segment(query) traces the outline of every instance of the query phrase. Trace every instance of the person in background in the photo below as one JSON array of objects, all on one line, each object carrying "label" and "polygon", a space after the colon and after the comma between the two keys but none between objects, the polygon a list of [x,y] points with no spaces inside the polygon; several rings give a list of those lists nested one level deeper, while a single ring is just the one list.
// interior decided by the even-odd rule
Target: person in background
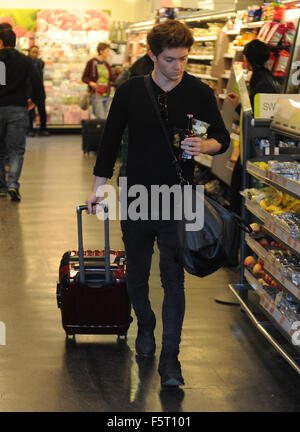
[{"label": "person in background", "polygon": [[82,76],[82,81],[87,84],[88,84],[91,97],[92,110],[95,117],[104,120],[107,118],[108,110],[109,108],[111,84],[115,79],[112,69],[107,60],[110,54],[110,48],[108,44],[104,43],[99,43],[97,47],[98,56],[90,59],[87,63]]},{"label": "person in background", "polygon": [[[269,60],[270,54],[270,49],[265,43],[257,39],[254,39],[245,45],[243,52],[243,58],[246,69],[253,72],[249,84],[249,95],[252,108],[254,108],[254,98],[256,93],[280,93],[281,87],[278,81],[274,78],[272,74],[265,66],[266,62]],[[226,97],[227,100],[232,103],[238,114],[241,112],[240,96],[233,92],[229,92]]]},{"label": "person in background", "polygon": [[[0,26],[0,61],[4,63],[6,74],[6,85],[0,85],[0,197],[6,197],[8,193],[12,201],[21,201],[19,178],[21,174],[23,164],[26,142],[26,135],[28,124],[28,109],[32,103],[39,104],[43,88],[41,79],[31,60],[26,56],[20,53],[15,49],[16,41],[16,35],[11,29],[1,30]],[[32,89],[32,101],[28,102],[28,82],[30,82]],[[6,179],[6,163],[8,163],[8,175]]]},{"label": "person in background", "polygon": [[[42,94],[40,99],[40,103],[37,106],[38,111],[40,119],[40,125],[39,136],[48,136],[49,134],[47,127],[47,117],[45,105],[46,95],[45,90],[43,84]],[[37,70],[43,83],[43,78],[44,62],[39,56],[39,48],[35,45],[30,48],[29,53],[29,57],[32,59],[33,63]],[[35,107],[29,111],[29,127],[28,131],[27,136],[31,137],[35,136],[33,125],[34,120],[36,115],[35,111]],[[29,89],[29,94],[31,91]]]},{"label": "person in background", "polygon": [[[121,225],[125,247],[127,264],[127,289],[137,320],[138,331],[135,346],[137,355],[141,357],[153,356],[156,349],[154,333],[156,318],[149,299],[149,278],[154,244],[156,239],[160,253],[160,263],[161,281],[164,292],[162,311],[163,332],[158,371],[161,377],[161,387],[177,387],[184,384],[180,363],[178,359],[185,308],[184,279],[184,270],[177,257],[177,221],[171,216],[167,221],[163,217],[161,208],[154,206],[155,217],[134,219],[129,211],[128,218],[121,219]],[[197,78],[185,72],[189,52],[194,40],[191,32],[187,26],[178,21],[170,20],[153,27],[147,37],[154,68],[150,78],[150,84],[163,119],[169,132],[170,138],[177,156],[184,150],[192,157],[184,165],[183,170],[188,181],[193,182],[194,163],[193,157],[200,153],[213,154],[223,153],[229,146],[230,138],[220,114],[213,91]],[[127,124],[129,139],[128,145],[127,188],[143,185],[150,199],[153,185],[171,187],[179,182],[169,147],[146,87],[143,75],[128,80],[118,88],[113,99],[94,169],[94,181],[92,191],[87,200],[88,212],[95,214],[97,206],[93,205],[103,199],[104,193],[103,187],[112,175],[124,129]],[[199,137],[186,138],[181,143],[175,139],[177,130],[183,131],[188,112],[193,114],[195,118],[209,123],[208,138],[203,140]],[[132,198],[128,197],[128,204],[132,202]]]},{"label": "person in background", "polygon": [[129,78],[136,76],[146,75],[152,72],[154,67],[154,64],[149,54],[150,52],[149,46],[147,49],[147,53],[138,59],[133,63],[129,69]]}]

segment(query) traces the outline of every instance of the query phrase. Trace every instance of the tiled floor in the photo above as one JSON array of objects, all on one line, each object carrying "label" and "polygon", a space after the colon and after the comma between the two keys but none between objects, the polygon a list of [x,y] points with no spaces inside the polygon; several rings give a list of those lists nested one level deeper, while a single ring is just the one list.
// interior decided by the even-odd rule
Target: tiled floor
[{"label": "tiled floor", "polygon": [[[223,269],[204,279],[186,275],[186,293],[187,303],[180,358],[186,384],[181,390],[161,391],[157,367],[157,356],[151,361],[141,362],[136,359],[134,348],[136,321],[130,327],[127,344],[117,344],[115,336],[78,336],[76,344],[66,343],[59,310],[56,303],[56,284],[60,259],[64,251],[76,248],[77,242],[75,209],[77,204],[84,203],[91,187],[94,157],[84,157],[81,151],[81,140],[79,134],[29,139],[21,182],[22,203],[14,203],[7,199],[0,200],[0,241],[2,253],[0,263],[0,320],[6,325],[6,345],[0,345],[0,411],[95,411],[100,412],[125,411],[183,411],[209,412],[216,411],[232,412],[261,411],[299,411],[300,403],[299,377],[262,337],[239,307],[216,303],[215,298],[234,301],[227,285],[238,281],[238,274],[228,269]],[[161,334],[161,311],[162,291],[159,280],[157,253],[155,252],[151,276],[151,299],[159,321],[155,333],[159,350]],[[85,243],[89,249],[103,247],[101,226],[97,218],[86,217],[84,221]],[[119,222],[111,222],[111,248],[122,248]]]}]

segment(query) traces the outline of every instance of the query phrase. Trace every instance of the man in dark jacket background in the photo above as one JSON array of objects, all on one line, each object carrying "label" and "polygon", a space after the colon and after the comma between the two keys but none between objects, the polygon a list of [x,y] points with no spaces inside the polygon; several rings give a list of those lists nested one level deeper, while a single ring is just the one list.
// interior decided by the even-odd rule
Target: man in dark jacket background
[{"label": "man in dark jacket background", "polygon": [[[40,99],[40,103],[37,106],[38,111],[40,119],[40,125],[39,136],[48,136],[49,134],[46,127],[47,121],[47,116],[45,107],[46,95],[45,90],[43,85],[43,91]],[[29,55],[40,76],[43,83],[44,62],[39,56],[39,48],[35,45],[29,49]],[[36,114],[35,107],[29,111],[29,123],[28,136],[35,136],[33,128],[33,122],[35,118]]]},{"label": "man in dark jacket background", "polygon": [[[13,30],[0,26],[0,61],[5,67],[5,85],[0,85],[0,197],[6,197],[8,193],[12,201],[20,201],[21,197],[19,191],[20,186],[19,181],[23,164],[26,142],[26,135],[28,124],[28,82],[30,82],[32,89],[32,102],[36,104],[40,103],[43,88],[41,79],[30,58],[18,52],[15,48],[16,40],[16,36]],[[5,168],[7,161],[9,166],[7,178]]]}]

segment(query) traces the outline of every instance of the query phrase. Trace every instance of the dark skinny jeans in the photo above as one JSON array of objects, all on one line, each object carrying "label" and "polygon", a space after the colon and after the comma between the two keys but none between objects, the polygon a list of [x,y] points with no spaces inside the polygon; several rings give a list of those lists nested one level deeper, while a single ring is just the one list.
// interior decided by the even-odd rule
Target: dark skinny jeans
[{"label": "dark skinny jeans", "polygon": [[184,277],[184,272],[183,268],[177,261],[177,244],[176,225],[174,221],[129,221],[121,221],[121,224],[127,259],[127,281],[128,293],[132,303],[133,308],[136,314],[139,325],[147,325],[151,319],[153,313],[149,298],[149,286],[148,282],[155,239],[156,239],[160,254],[160,274],[164,295],[162,310],[163,333],[162,338],[162,347],[165,351],[172,352],[178,352],[181,338],[181,334],[185,308]]}]

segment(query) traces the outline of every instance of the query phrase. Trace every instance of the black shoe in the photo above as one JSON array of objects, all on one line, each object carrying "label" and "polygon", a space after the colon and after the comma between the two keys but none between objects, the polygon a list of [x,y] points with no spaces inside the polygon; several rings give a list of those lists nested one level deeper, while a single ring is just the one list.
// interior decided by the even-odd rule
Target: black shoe
[{"label": "black shoe", "polygon": [[21,197],[18,190],[16,188],[12,187],[11,186],[8,190],[8,194],[9,194],[12,201],[20,201],[21,199]]},{"label": "black shoe", "polygon": [[0,198],[6,198],[7,196],[7,192],[3,191],[0,191]]},{"label": "black shoe", "polygon": [[184,380],[182,376],[180,363],[178,359],[178,353],[170,353],[162,352],[160,358],[158,371],[161,377],[161,387],[177,387],[184,384]]},{"label": "black shoe", "polygon": [[138,325],[138,333],[135,344],[136,351],[137,355],[145,357],[153,356],[155,352],[156,347],[154,335],[154,329],[156,324],[156,320],[154,315],[154,313],[150,323],[146,325]]}]

